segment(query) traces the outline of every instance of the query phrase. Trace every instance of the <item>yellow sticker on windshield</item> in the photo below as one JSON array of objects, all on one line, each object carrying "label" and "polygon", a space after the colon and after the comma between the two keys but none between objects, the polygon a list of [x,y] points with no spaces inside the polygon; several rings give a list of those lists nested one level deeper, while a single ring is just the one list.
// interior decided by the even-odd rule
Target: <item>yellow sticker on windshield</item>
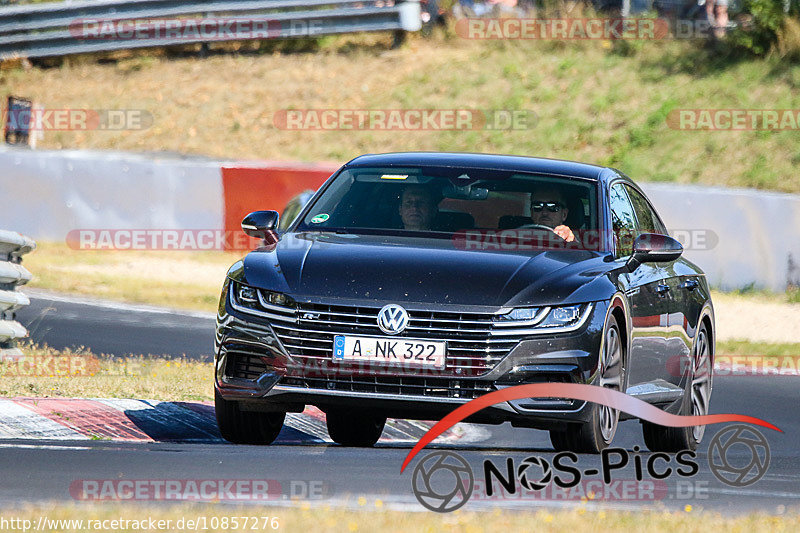
[{"label": "yellow sticker on windshield", "polygon": [[381,179],[402,180],[408,179],[408,175],[392,174],[385,174],[381,176]]}]

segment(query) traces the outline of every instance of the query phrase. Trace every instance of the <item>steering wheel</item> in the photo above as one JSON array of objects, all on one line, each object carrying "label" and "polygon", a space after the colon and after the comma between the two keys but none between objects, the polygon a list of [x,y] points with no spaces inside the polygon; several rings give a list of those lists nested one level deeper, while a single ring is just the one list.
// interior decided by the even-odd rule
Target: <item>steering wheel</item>
[{"label": "steering wheel", "polygon": [[554,229],[548,226],[540,224],[527,224],[520,226],[515,229],[540,229],[550,231],[554,233],[555,233]]},{"label": "steering wheel", "polygon": [[539,224],[525,224],[515,229],[534,229],[545,230],[549,231],[553,233],[566,242],[566,240],[562,236],[555,232],[554,228],[545,225]]}]

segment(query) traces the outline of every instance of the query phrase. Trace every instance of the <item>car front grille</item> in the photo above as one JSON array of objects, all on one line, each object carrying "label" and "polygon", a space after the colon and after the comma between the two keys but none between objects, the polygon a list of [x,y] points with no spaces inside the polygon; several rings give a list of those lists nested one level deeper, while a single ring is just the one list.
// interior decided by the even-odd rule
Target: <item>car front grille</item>
[{"label": "car front grille", "polygon": [[242,378],[252,380],[256,380],[263,374],[268,371],[268,367],[257,353],[249,351],[240,347],[228,347],[226,351],[227,356],[225,368],[225,375],[229,377]]},{"label": "car front grille", "polygon": [[441,378],[398,377],[376,376],[338,376],[334,378],[302,378],[284,377],[279,381],[279,385],[311,389],[320,389],[360,393],[378,393],[405,396],[409,395],[431,397],[473,399],[493,391],[493,387],[487,383],[468,380],[456,380]]},{"label": "car front grille", "polygon": [[[445,366],[439,373],[462,377],[476,376],[487,373],[517,345],[525,333],[523,328],[498,325],[492,313],[459,313],[408,309],[409,323],[405,330],[392,338],[412,338],[447,342]],[[268,319],[278,339],[291,356],[305,367],[324,371],[342,363],[332,363],[333,339],[335,335],[352,335],[385,336],[378,326],[377,319],[381,307],[331,305],[310,303],[299,303],[292,308],[266,304],[262,298],[260,315]]]}]

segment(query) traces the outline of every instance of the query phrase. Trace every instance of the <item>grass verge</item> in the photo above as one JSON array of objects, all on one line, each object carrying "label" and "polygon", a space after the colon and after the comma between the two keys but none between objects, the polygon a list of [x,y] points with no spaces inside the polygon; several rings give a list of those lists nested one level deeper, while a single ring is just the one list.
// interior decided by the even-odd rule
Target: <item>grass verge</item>
[{"label": "grass verge", "polygon": [[135,251],[103,250],[73,250],[64,243],[38,242],[36,251],[24,257],[23,264],[35,275],[28,286],[61,292],[138,303],[143,303],[183,309],[214,311],[218,302],[220,289],[228,268],[243,254],[226,252],[200,251]]},{"label": "grass verge", "polygon": [[[588,532],[629,531],[640,533],[730,531],[760,533],[794,532],[800,528],[800,517],[794,513],[781,516],[756,513],[733,517],[712,513],[694,511],[689,504],[683,511],[624,511],[588,510],[582,506],[576,510],[510,512],[497,510],[483,513],[457,511],[451,514],[401,512],[384,510],[382,500],[359,499],[365,510],[346,510],[312,507],[301,504],[296,507],[226,506],[199,505],[151,506],[115,504],[86,506],[70,505],[26,506],[5,510],[1,516],[29,520],[31,526],[37,525],[41,517],[45,517],[51,525],[39,531],[99,531],[104,521],[119,520],[164,520],[170,531],[196,530],[185,526],[187,520],[202,520],[208,527],[207,531],[291,531],[339,532],[378,531],[389,533],[414,531],[423,532],[481,532],[530,531],[557,532],[584,531]],[[139,530],[132,527],[117,527],[117,531]],[[232,528],[233,518],[238,518],[239,528]],[[241,528],[245,516],[249,519],[247,528]]]},{"label": "grass verge", "polygon": [[[616,166],[637,180],[694,183],[800,192],[799,153],[795,131],[686,131],[670,126],[667,120],[677,109],[800,109],[800,64],[778,58],[733,60],[687,40],[639,41],[476,41],[458,37],[452,28],[427,40],[413,35],[402,49],[392,50],[390,34],[327,37],[295,48],[259,42],[226,44],[227,51],[202,58],[192,55],[169,57],[162,51],[116,54],[116,59],[101,62],[95,57],[70,57],[58,67],[0,70],[0,93],[29,97],[47,109],[129,109],[146,111],[154,117],[150,128],[112,131],[46,131],[39,143],[41,148],[100,149],[179,152],[219,157],[342,162],[363,153],[409,150],[482,151],[572,159]],[[363,110],[456,108],[486,110],[530,110],[538,119],[518,129],[420,130],[284,130],[274,118],[286,109],[340,109]]]},{"label": "grass verge", "polygon": [[74,350],[61,351],[29,344],[21,347],[25,355],[20,361],[0,360],[0,397],[33,396],[43,398],[90,398],[94,397],[111,398],[140,398],[167,401],[207,401],[213,399],[213,364],[185,359],[146,358],[142,356],[135,356],[115,358],[94,354],[87,350]]},{"label": "grass verge", "polygon": [[740,340],[726,340],[717,342],[717,355],[743,356],[791,356],[800,357],[800,343],[776,343],[756,342],[738,339]]}]

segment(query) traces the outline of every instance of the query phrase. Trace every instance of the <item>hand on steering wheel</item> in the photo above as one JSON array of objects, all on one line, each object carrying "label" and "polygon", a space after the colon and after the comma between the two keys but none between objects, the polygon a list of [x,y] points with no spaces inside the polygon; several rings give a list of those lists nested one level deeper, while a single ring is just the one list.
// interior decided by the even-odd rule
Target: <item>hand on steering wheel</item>
[{"label": "hand on steering wheel", "polygon": [[551,231],[560,237],[567,242],[572,242],[576,239],[572,231],[568,226],[564,225],[560,225],[554,228],[545,225],[537,224],[527,224],[522,226],[517,229],[539,229]]}]

